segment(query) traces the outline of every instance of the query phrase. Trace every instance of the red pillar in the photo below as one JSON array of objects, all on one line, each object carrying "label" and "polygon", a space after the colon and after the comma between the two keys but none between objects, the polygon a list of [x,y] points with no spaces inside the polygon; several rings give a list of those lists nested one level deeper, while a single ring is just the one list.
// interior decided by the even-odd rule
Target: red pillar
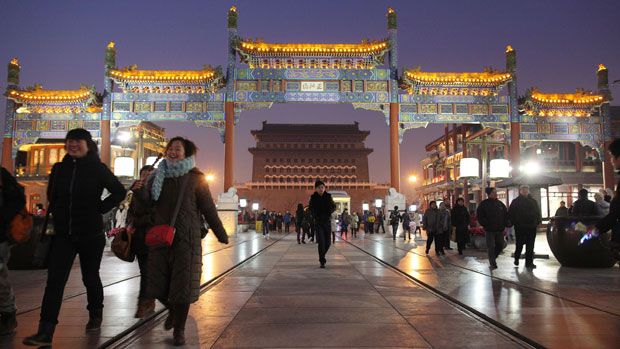
[{"label": "red pillar", "polygon": [[14,174],[14,162],[12,156],[12,138],[3,138],[2,158],[1,162],[2,166],[3,167],[12,174]]},{"label": "red pillar", "polygon": [[395,188],[400,193],[400,168],[399,145],[399,103],[390,103],[390,151],[391,187]]},{"label": "red pillar", "polygon": [[101,123],[101,161],[109,167],[111,166],[111,151],[110,120],[102,120]]},{"label": "red pillar", "polygon": [[224,138],[225,146],[225,162],[224,185],[224,191],[226,191],[233,186],[234,176],[234,102],[225,102],[225,140]]},{"label": "red pillar", "polygon": [[583,164],[583,152],[581,144],[579,142],[575,142],[575,172],[582,172]]}]

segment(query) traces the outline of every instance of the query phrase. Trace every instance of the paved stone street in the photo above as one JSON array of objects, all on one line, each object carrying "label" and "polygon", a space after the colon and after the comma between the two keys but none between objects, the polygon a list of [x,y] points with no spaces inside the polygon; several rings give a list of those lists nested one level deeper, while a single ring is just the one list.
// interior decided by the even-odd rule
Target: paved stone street
[{"label": "paved stone street", "polygon": [[[241,233],[227,245],[218,244],[211,234],[204,242],[203,282],[215,281],[207,286],[199,301],[191,307],[186,332],[189,347],[239,348],[244,347],[363,347],[506,348],[527,346],[526,342],[512,336],[495,325],[504,326],[545,347],[558,348],[598,347],[613,348],[619,343],[620,313],[615,295],[620,289],[620,274],[617,267],[610,269],[577,269],[560,267],[555,259],[536,260],[538,268],[532,271],[513,267],[510,255],[515,246],[510,244],[498,260],[499,269],[490,272],[484,251],[467,250],[462,257],[449,250],[446,257],[424,254],[424,239],[419,238],[413,243],[399,239],[392,241],[391,234],[377,234],[344,241],[339,238],[329,251],[327,269],[319,269],[316,244],[297,244],[294,235],[272,234],[272,240],[265,240],[259,233]],[[137,263],[124,263],[106,251],[101,274],[105,289],[104,323],[100,334],[85,334],[83,327],[88,318],[85,306],[86,300],[77,262],[69,281],[54,342],[55,347],[90,348],[111,343],[112,347],[149,348],[172,347],[171,333],[163,329],[164,312],[113,344],[113,338],[139,322],[134,317],[139,282]],[[2,348],[22,348],[21,339],[35,331],[45,279],[45,271],[11,271],[19,308],[19,328],[15,335],[0,342]],[[548,253],[545,237],[539,234],[536,253]],[[239,266],[222,277],[217,277],[242,262]]]}]

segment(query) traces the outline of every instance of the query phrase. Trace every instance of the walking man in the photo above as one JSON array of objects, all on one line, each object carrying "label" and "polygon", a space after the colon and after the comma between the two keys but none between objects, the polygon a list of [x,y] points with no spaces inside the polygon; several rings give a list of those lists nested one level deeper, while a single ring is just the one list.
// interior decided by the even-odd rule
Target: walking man
[{"label": "walking man", "polygon": [[395,241],[399,225],[401,218],[399,213],[398,206],[394,206],[394,208],[389,217],[389,221],[392,228],[393,241]]},{"label": "walking man", "polygon": [[464,250],[467,239],[470,220],[470,215],[467,207],[465,207],[463,198],[458,198],[455,206],[451,212],[451,223],[455,228],[455,232],[458,252],[461,256]]},{"label": "walking man", "polygon": [[332,214],[335,210],[336,206],[330,194],[326,192],[325,182],[318,180],[315,183],[315,191],[312,195],[309,202],[309,209],[314,219],[314,231],[318,244],[318,248],[320,267],[325,269],[326,260],[325,256],[328,251],[330,246],[331,226],[330,219]]},{"label": "walking man", "polygon": [[8,335],[14,332],[17,325],[16,316],[15,297],[8,276],[8,263],[10,255],[11,246],[7,234],[9,225],[12,220],[26,204],[24,190],[10,173],[2,167],[0,170],[0,252],[0,336]]},{"label": "walking man", "polygon": [[442,227],[440,213],[434,200],[429,203],[429,208],[424,212],[422,223],[423,227],[427,234],[426,252],[427,256],[434,239],[435,243],[435,251],[438,257],[444,253],[441,247]]},{"label": "walking man", "polygon": [[263,211],[260,218],[261,218],[262,224],[262,234],[267,240],[269,237],[269,213],[266,208],[263,208]]},{"label": "walking man", "polygon": [[381,228],[383,230],[383,234],[385,234],[384,217],[383,211],[381,210],[379,210],[376,217],[376,223],[377,225],[376,232],[378,235]]},{"label": "walking man", "polygon": [[486,240],[490,266],[491,269],[497,269],[496,259],[502,251],[504,242],[504,237],[503,233],[505,229],[509,224],[508,215],[508,211],[506,207],[501,201],[497,199],[497,192],[495,188],[488,187],[484,189],[488,197],[481,202],[476,212],[478,221],[485,231]]},{"label": "walking man", "polygon": [[516,238],[516,243],[514,255],[514,265],[518,266],[522,250],[524,245],[526,246],[526,252],[525,256],[526,262],[526,268],[532,269],[537,267],[533,263],[534,247],[536,236],[536,231],[538,226],[542,221],[540,210],[537,202],[531,197],[528,185],[521,185],[519,191],[519,196],[510,203],[509,214],[510,220],[514,226]]}]

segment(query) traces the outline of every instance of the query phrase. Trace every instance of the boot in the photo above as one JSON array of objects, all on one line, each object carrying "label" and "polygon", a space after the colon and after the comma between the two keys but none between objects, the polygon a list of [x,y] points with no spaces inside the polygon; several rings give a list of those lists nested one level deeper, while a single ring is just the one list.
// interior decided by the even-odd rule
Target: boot
[{"label": "boot", "polygon": [[167,317],[164,324],[164,328],[165,330],[169,330],[173,328],[174,322],[174,310],[171,305],[169,308]]},{"label": "boot", "polygon": [[173,346],[180,346],[184,345],[186,341],[184,331],[185,325],[189,310],[190,304],[176,304],[175,307],[174,330],[173,335]]},{"label": "boot", "polygon": [[0,319],[0,336],[3,335],[7,335],[13,333],[17,325],[16,317],[16,313],[17,312],[13,311],[11,312],[6,312],[0,313],[1,318]]},{"label": "boot", "polygon": [[102,321],[102,313],[103,309],[101,308],[99,309],[95,309],[89,310],[89,320],[85,328],[86,331],[96,331],[100,330]]},{"label": "boot", "polygon": [[139,299],[138,302],[138,307],[134,317],[137,318],[143,318],[148,316],[154,313],[155,305],[155,300],[153,299]]},{"label": "boot", "polygon": [[173,345],[176,346],[181,346],[185,345],[186,341],[184,331],[184,329],[177,329],[175,328],[173,332]]},{"label": "boot", "polygon": [[37,333],[28,337],[24,338],[22,344],[29,346],[38,346],[36,347],[44,346],[48,346],[48,347],[52,345],[52,341],[53,335],[55,329],[55,325],[50,323],[40,322]]}]

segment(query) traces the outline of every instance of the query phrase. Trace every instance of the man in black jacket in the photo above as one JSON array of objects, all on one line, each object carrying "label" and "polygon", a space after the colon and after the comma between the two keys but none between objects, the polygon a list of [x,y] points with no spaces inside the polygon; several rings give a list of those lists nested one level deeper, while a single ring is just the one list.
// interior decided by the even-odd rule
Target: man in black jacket
[{"label": "man in black jacket", "polygon": [[330,218],[332,214],[335,210],[336,206],[330,194],[326,192],[325,183],[318,179],[315,183],[315,191],[312,195],[309,202],[309,209],[314,219],[314,231],[318,244],[318,249],[320,265],[321,268],[325,268],[326,261],[325,256],[328,251],[330,246],[331,226]]},{"label": "man in black jacket", "polygon": [[569,213],[571,216],[582,217],[587,216],[585,217],[598,216],[598,208],[595,202],[588,199],[588,189],[581,189],[578,193],[578,200],[575,201],[572,208]]},{"label": "man in black jacket", "polygon": [[24,207],[26,203],[23,187],[19,185],[13,176],[6,170],[2,166],[0,174],[0,274],[0,335],[7,335],[12,333],[17,326],[16,316],[15,297],[8,276],[8,263],[10,256],[11,245],[7,235],[8,229],[12,220],[17,214]]},{"label": "man in black jacket", "polygon": [[481,202],[477,210],[477,217],[478,221],[485,231],[486,240],[489,259],[491,269],[497,269],[496,259],[503,249],[504,239],[504,229],[510,225],[508,218],[508,212],[506,207],[501,201],[497,199],[497,192],[495,188],[486,187],[485,191],[488,197]]},{"label": "man in black jacket", "polygon": [[455,232],[458,251],[459,255],[462,255],[465,247],[465,243],[467,242],[468,232],[470,221],[470,215],[467,207],[465,207],[463,198],[458,198],[455,206],[451,211],[451,223],[455,228]]},{"label": "man in black jacket", "polygon": [[518,266],[522,250],[524,245],[526,246],[526,267],[531,269],[536,267],[533,263],[534,247],[536,236],[536,232],[538,225],[542,222],[540,210],[537,202],[530,195],[528,185],[522,185],[519,190],[520,195],[511,202],[509,210],[510,221],[514,225],[516,238],[516,245],[514,255],[514,265]]}]

